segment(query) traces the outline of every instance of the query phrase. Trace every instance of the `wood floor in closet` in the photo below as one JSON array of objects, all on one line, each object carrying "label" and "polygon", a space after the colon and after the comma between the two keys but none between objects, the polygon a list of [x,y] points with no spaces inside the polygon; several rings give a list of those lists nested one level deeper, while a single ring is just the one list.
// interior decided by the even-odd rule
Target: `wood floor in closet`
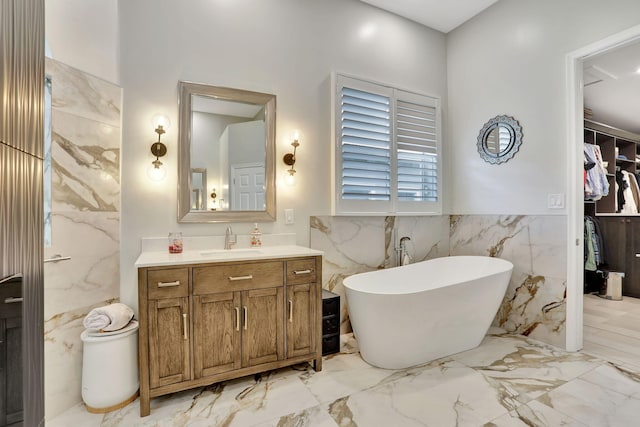
[{"label": "wood floor in closet", "polygon": [[614,301],[601,298],[595,295],[584,295],[584,308],[583,351],[601,358],[640,370],[640,298],[625,297],[620,301]]}]

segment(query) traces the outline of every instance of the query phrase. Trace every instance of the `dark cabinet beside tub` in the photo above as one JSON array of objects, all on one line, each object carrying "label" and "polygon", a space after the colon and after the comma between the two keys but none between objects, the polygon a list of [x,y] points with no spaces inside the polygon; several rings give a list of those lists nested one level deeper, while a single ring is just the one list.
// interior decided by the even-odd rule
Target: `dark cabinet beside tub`
[{"label": "dark cabinet beside tub", "polygon": [[623,272],[625,275],[622,281],[622,292],[624,296],[636,297],[640,299],[640,217],[602,216],[597,216],[601,226],[603,236],[608,249],[608,271]]},{"label": "dark cabinet beside tub", "polygon": [[22,277],[16,277],[11,279],[0,281],[0,426],[8,426],[21,425],[23,419],[22,384]]}]

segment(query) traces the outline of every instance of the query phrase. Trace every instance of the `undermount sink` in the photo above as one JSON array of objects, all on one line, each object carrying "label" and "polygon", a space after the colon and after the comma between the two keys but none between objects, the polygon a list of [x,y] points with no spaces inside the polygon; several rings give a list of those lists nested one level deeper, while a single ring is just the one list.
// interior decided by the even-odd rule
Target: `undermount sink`
[{"label": "undermount sink", "polygon": [[214,250],[204,251],[199,254],[205,256],[211,256],[222,257],[226,256],[230,257],[241,256],[254,255],[258,255],[262,253],[259,249],[231,249],[229,250],[222,249],[218,250]]}]

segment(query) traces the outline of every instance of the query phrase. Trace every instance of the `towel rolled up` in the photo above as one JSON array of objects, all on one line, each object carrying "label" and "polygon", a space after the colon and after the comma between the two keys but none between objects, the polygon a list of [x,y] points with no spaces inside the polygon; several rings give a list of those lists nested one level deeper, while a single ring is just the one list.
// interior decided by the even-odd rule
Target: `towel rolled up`
[{"label": "towel rolled up", "polygon": [[92,309],[84,319],[83,324],[86,329],[90,329],[102,331],[115,331],[123,328],[130,322],[134,315],[133,309],[122,303],[114,303],[107,306]]}]

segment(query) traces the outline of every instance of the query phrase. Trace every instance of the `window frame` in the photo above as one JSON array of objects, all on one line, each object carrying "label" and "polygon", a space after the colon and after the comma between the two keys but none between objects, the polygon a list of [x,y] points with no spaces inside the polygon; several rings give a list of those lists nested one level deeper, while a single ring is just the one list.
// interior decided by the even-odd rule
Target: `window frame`
[{"label": "window frame", "polygon": [[[332,132],[333,136],[332,153],[332,200],[331,209],[333,215],[424,215],[442,215],[443,195],[442,169],[444,164],[442,153],[442,120],[441,101],[440,97],[422,94],[386,85],[339,73],[332,73]],[[390,101],[390,174],[390,200],[386,201],[370,200],[351,200],[342,198],[342,155],[341,124],[342,120],[341,109],[341,91],[344,86],[358,90],[388,97]],[[435,108],[437,171],[437,196],[436,201],[398,201],[398,157],[396,105],[399,99],[403,101],[429,106]]]}]

